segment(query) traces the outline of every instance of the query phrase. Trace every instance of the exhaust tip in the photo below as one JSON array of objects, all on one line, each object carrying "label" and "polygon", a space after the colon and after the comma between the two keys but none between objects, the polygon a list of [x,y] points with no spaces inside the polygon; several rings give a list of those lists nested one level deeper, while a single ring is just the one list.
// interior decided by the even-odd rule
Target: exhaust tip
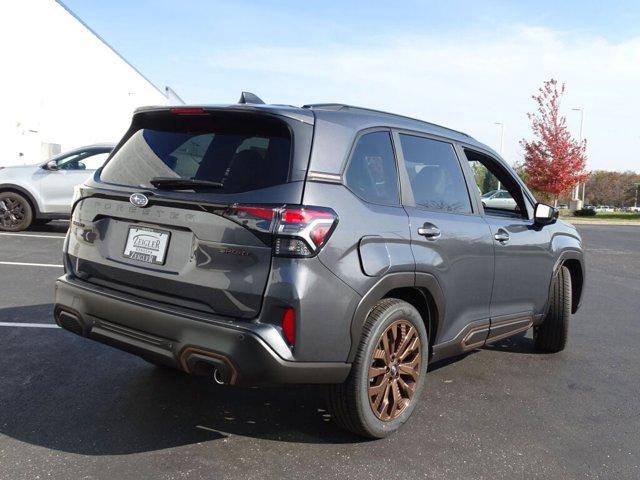
[{"label": "exhaust tip", "polygon": [[220,376],[220,373],[218,369],[214,369],[213,376],[215,382],[220,385],[224,385],[228,383]]},{"label": "exhaust tip", "polygon": [[191,347],[187,347],[180,356],[180,362],[184,370],[189,373],[196,375],[213,376],[214,382],[220,385],[229,384],[236,384],[237,372],[230,360],[224,356],[219,354]]}]

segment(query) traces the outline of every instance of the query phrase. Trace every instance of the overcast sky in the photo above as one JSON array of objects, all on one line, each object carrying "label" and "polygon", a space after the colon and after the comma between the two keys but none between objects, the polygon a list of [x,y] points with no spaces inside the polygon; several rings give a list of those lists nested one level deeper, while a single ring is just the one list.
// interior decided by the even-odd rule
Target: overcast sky
[{"label": "overcast sky", "polygon": [[404,2],[288,1],[266,2],[235,0],[231,2],[171,0],[124,1],[70,0],[63,2],[154,83],[170,86],[189,103],[236,102],[241,90],[253,91],[269,103],[305,104],[315,102],[344,102],[414,116],[466,132],[499,151],[501,122],[505,124],[504,157],[511,163],[522,160],[521,138],[531,136],[526,113],[536,108],[530,97],[545,79],[554,77],[568,86],[561,107],[576,138],[579,133],[580,113],[571,109],[585,107],[584,134],[588,141],[588,169],[640,170],[640,2],[549,1],[523,2],[494,1]]}]

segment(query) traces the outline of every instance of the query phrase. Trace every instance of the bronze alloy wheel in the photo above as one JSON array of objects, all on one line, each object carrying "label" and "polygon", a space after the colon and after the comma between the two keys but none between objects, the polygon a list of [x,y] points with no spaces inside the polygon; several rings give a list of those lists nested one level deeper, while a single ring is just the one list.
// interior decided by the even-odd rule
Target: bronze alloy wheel
[{"label": "bronze alloy wheel", "polygon": [[417,330],[407,320],[397,320],[388,327],[379,338],[372,355],[369,370],[368,396],[370,405],[377,418],[383,421],[391,421],[398,417],[410,403],[420,379],[421,357],[421,341]]}]

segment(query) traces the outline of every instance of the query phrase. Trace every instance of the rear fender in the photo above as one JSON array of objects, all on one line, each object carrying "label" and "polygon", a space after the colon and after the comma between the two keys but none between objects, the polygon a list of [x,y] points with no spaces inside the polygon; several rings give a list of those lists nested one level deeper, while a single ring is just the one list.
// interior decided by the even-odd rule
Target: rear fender
[{"label": "rear fender", "polygon": [[[387,275],[382,278],[363,296],[358,305],[353,316],[351,326],[351,346],[347,362],[353,362],[361,339],[364,324],[370,312],[379,301],[390,291],[398,288],[415,287],[428,291],[430,306],[430,318],[423,320],[436,323],[427,331],[435,332],[439,331],[440,322],[444,315],[444,308],[445,304],[444,295],[435,277],[427,273],[413,272],[395,272]],[[431,342],[435,341],[432,337]]]}]

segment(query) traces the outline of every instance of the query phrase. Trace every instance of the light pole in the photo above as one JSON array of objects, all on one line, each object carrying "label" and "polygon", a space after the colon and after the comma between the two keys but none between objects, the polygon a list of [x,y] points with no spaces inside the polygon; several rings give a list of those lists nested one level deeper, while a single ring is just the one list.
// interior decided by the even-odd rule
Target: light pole
[{"label": "light pole", "polygon": [[[579,142],[581,145],[583,140],[584,124],[584,120],[585,112],[584,107],[578,107],[571,110],[580,112],[580,123],[579,138]],[[575,199],[578,200],[580,199],[580,183],[578,183],[576,187],[575,195]],[[586,181],[583,186],[582,199],[583,205],[584,203],[585,197]]]},{"label": "light pole", "polygon": [[[495,125],[499,125],[501,126],[500,147],[499,152],[501,157],[503,157],[504,143],[505,126],[503,122],[494,122]],[[499,180],[498,181],[498,190],[502,189],[501,188],[501,184]]]}]

